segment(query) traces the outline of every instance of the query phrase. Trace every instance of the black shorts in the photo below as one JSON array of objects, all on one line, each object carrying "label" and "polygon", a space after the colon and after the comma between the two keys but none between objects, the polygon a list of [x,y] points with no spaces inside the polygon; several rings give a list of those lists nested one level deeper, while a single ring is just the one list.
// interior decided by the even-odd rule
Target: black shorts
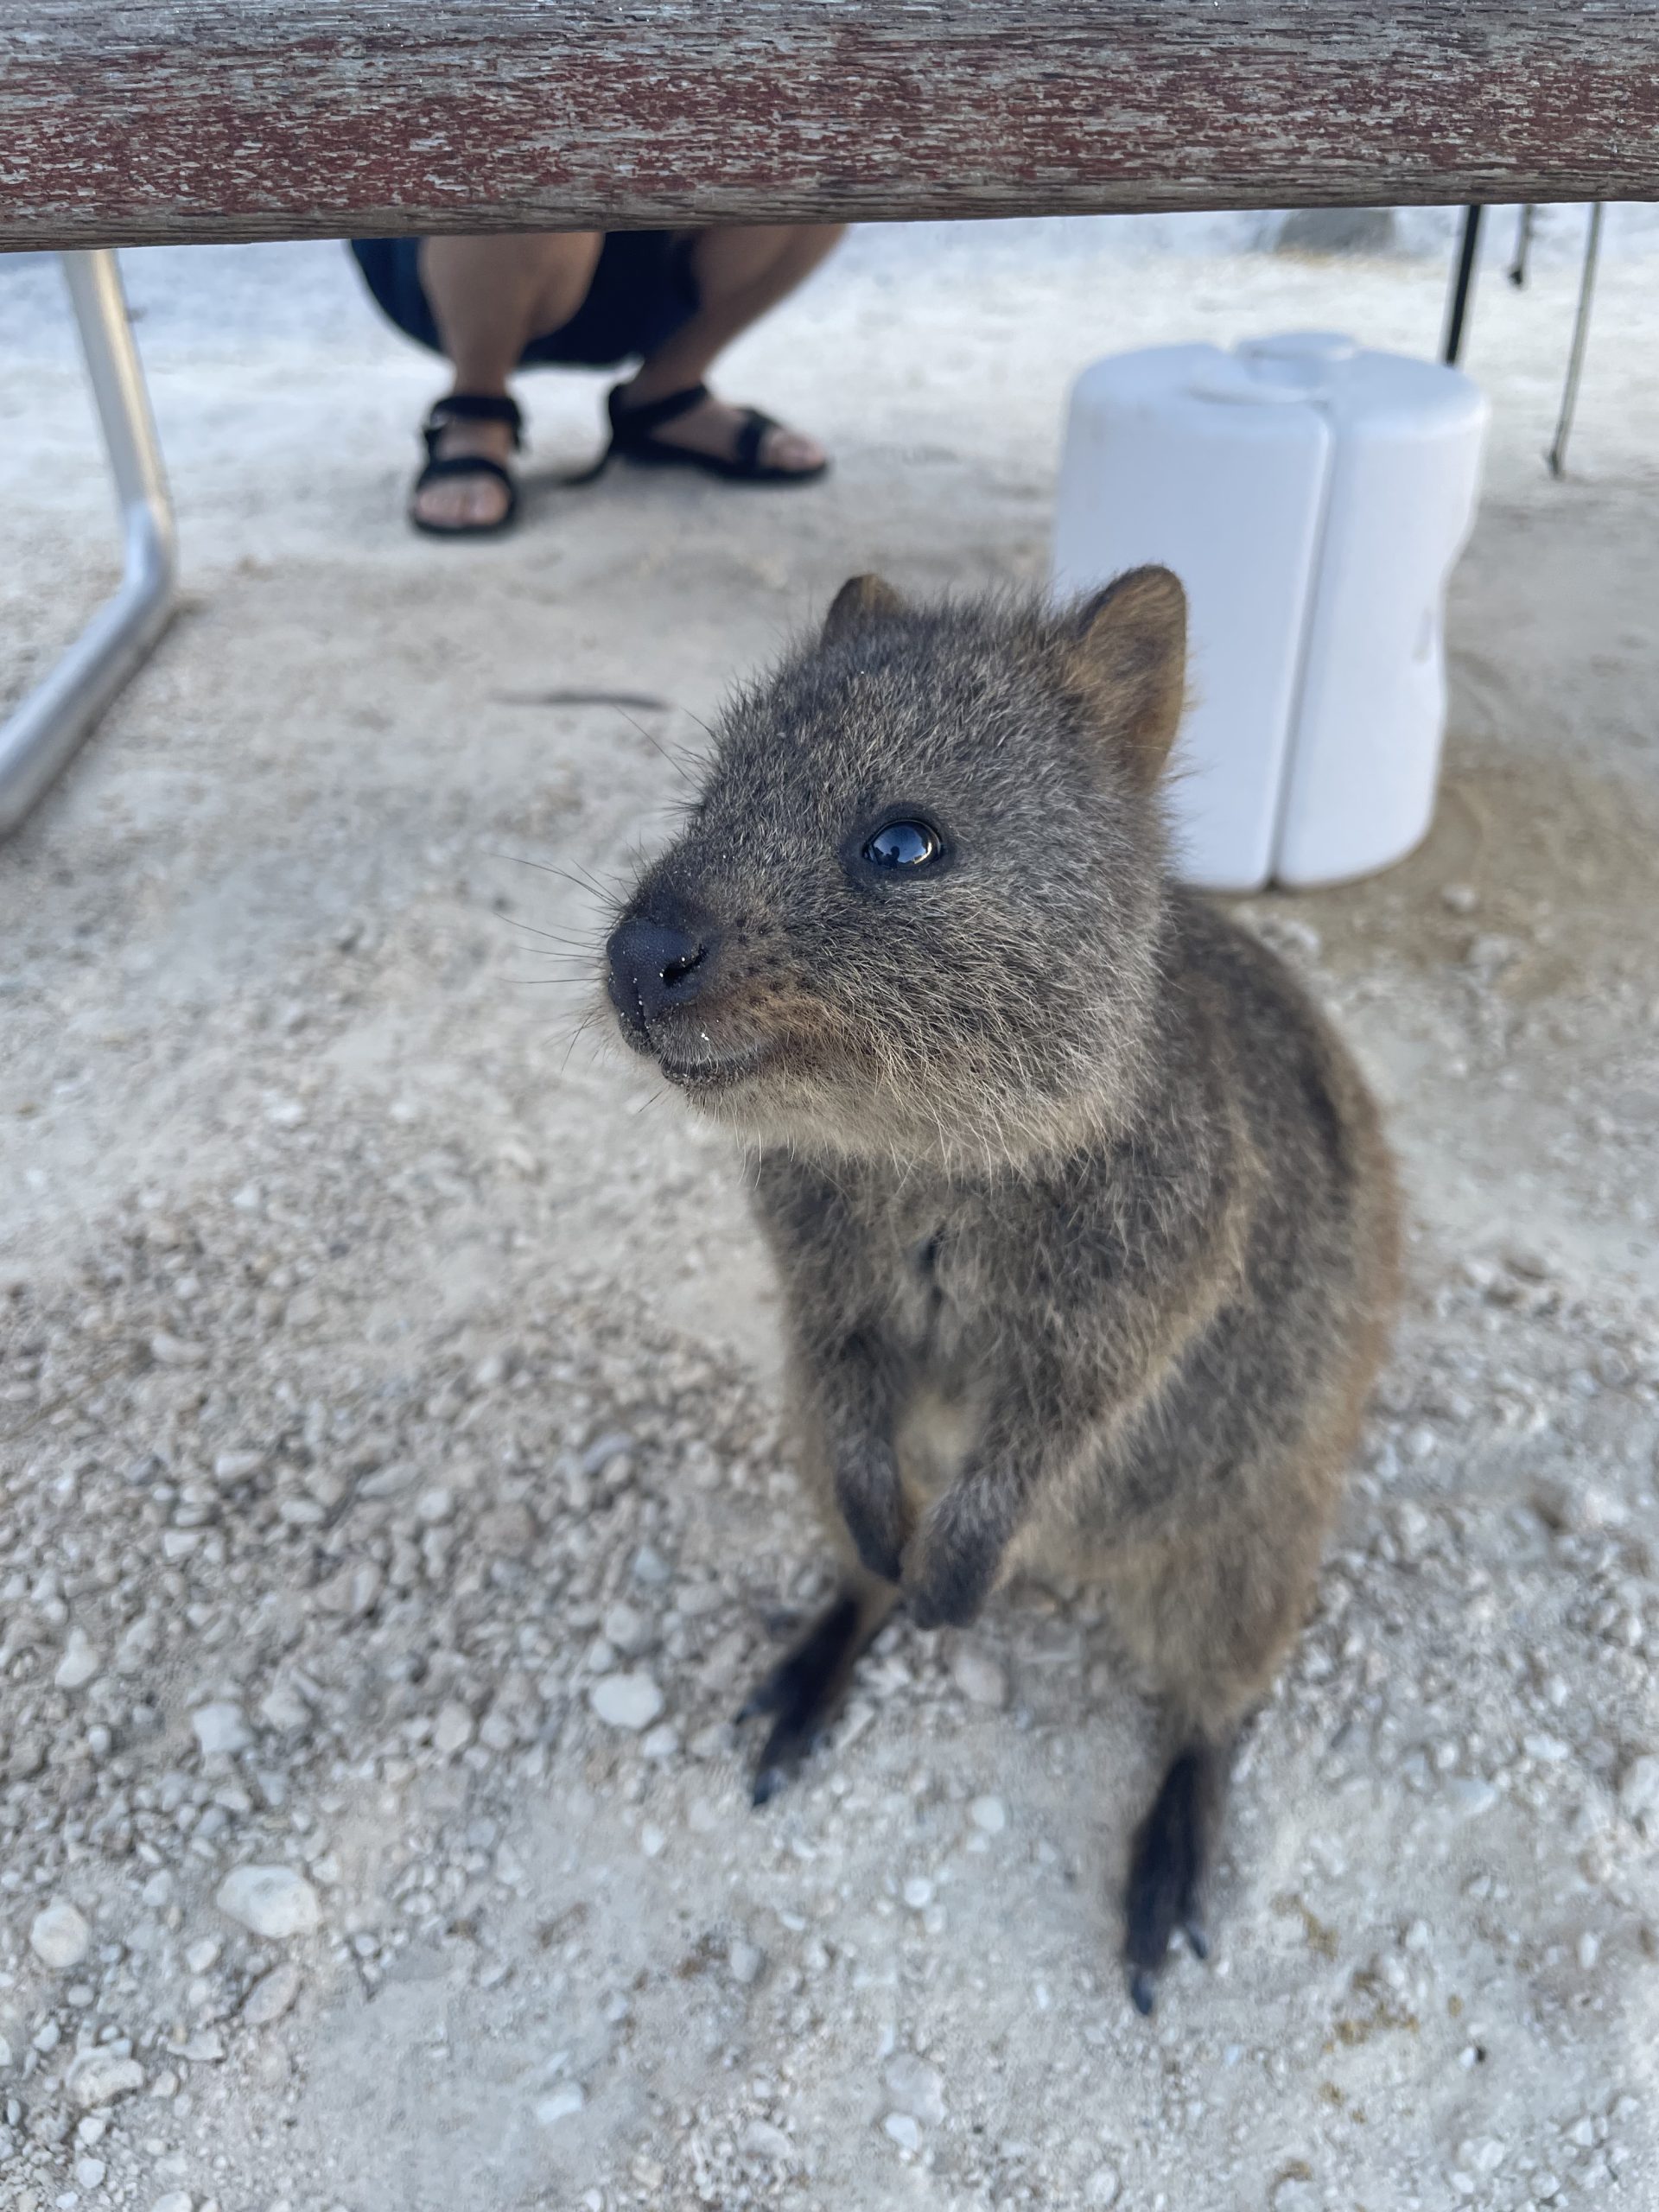
[{"label": "black shorts", "polygon": [[[540,365],[610,367],[654,351],[695,315],[700,303],[684,234],[648,230],[606,233],[588,293],[574,315],[558,329],[532,339],[521,357],[520,366]],[[422,346],[441,354],[443,348],[419,272],[418,238],[353,239],[350,245],[374,300],[393,324]]]}]

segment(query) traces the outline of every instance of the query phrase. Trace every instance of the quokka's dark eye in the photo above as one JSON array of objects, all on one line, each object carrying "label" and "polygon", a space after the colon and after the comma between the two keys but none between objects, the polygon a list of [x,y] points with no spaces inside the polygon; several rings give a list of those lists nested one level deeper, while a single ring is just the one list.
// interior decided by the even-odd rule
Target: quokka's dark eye
[{"label": "quokka's dark eye", "polygon": [[865,861],[879,868],[912,869],[924,867],[940,857],[944,846],[938,833],[925,820],[907,818],[888,823],[872,835],[861,849]]}]

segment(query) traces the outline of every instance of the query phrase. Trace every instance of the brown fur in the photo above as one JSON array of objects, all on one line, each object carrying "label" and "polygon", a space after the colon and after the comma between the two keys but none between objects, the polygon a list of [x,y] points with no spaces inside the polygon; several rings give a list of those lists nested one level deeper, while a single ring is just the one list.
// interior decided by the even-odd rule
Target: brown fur
[{"label": "brown fur", "polygon": [[[1156,784],[1179,720],[1185,673],[1184,594],[1166,570],[1142,570],[1062,613],[998,601],[911,609],[874,578],[844,587],[822,638],[728,709],[705,790],[683,836],[642,882],[612,939],[612,994],[632,1042],[752,1147],[754,1202],[782,1280],[807,1483],[844,1560],[861,1637],[884,1616],[893,1584],[921,1624],[969,1621],[997,1584],[1020,1569],[1096,1581],[1170,1722],[1176,1760],[1137,1842],[1127,1907],[1138,2003],[1174,1926],[1192,1927],[1226,1745],[1303,1618],[1389,1318],[1397,1262],[1394,1179],[1371,1099],[1338,1040],[1274,954],[1171,880]],[[913,869],[869,866],[866,841],[897,817],[937,828],[941,857]],[[818,1712],[769,1748],[768,1782],[809,1743]]]}]

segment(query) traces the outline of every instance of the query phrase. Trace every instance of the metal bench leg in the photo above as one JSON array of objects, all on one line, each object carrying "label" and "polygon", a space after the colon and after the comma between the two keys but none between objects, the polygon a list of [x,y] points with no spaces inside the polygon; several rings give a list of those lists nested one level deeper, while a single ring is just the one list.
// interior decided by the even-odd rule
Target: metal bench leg
[{"label": "metal bench leg", "polygon": [[125,550],[122,584],[49,673],[0,728],[0,837],[16,828],[73,756],[98,719],[152,649],[175,610],[176,536],[156,431],[113,251],[65,252],[61,259],[113,474]]}]

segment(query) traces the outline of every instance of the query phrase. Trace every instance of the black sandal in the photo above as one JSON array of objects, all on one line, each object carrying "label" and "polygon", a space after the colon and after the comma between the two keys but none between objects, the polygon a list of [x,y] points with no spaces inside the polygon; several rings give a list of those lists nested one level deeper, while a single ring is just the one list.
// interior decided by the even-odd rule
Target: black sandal
[{"label": "black sandal", "polygon": [[[439,457],[437,448],[444,428],[454,422],[503,423],[511,428],[514,451],[522,447],[522,416],[511,397],[458,393],[439,400],[432,408],[421,432],[428,458],[412,488],[409,518],[413,527],[423,533],[442,537],[498,536],[513,525],[518,512],[518,489],[512,474],[505,465],[485,454],[458,454]],[[493,522],[484,524],[442,524],[427,520],[415,512],[412,499],[431,483],[466,474],[482,475],[498,480],[506,489],[509,501],[503,514]]]},{"label": "black sandal", "polygon": [[757,409],[744,409],[734,454],[728,455],[706,453],[658,440],[654,432],[691,410],[711,395],[702,383],[655,401],[631,407],[622,404],[623,385],[612,388],[607,404],[612,434],[610,446],[592,474],[596,476],[613,457],[620,457],[650,467],[688,466],[728,480],[777,484],[810,481],[823,475],[830,466],[827,460],[802,470],[763,464],[758,456],[767,432],[784,427]]}]

